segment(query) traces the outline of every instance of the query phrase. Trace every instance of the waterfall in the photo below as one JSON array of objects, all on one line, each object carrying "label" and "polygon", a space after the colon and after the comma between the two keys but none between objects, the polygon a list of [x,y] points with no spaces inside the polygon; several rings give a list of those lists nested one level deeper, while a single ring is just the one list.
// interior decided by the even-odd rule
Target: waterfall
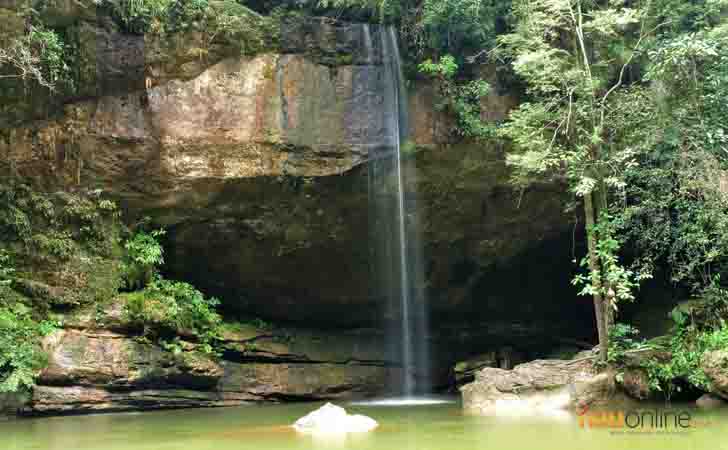
[{"label": "waterfall", "polygon": [[[379,74],[378,84],[381,88],[380,109],[382,116],[379,123],[385,137],[383,148],[370,150],[369,178],[370,210],[375,271],[374,291],[387,300],[390,323],[390,351],[400,358],[403,368],[401,379],[397,381],[399,393],[409,398],[415,394],[430,392],[429,346],[426,304],[421,254],[422,248],[417,217],[415,190],[416,185],[414,160],[406,158],[402,151],[408,140],[409,131],[406,87],[403,75],[396,31],[393,27],[376,27],[377,33],[372,33],[370,26],[364,25],[363,37],[367,63],[372,62],[376,46],[381,52],[381,68],[375,72]],[[378,34],[379,42],[373,41],[372,36]]]}]

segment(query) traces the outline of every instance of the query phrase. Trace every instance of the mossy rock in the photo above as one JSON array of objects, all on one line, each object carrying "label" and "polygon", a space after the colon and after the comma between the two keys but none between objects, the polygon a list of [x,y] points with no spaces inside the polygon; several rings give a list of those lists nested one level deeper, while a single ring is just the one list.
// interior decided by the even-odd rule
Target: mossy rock
[{"label": "mossy rock", "polygon": [[347,65],[351,65],[353,62],[353,55],[349,54],[341,54],[336,57],[336,65],[341,66]]},{"label": "mossy rock", "polygon": [[62,194],[43,194],[23,185],[10,186],[0,186],[0,207],[3,211],[0,215],[0,247],[8,251],[16,268],[14,290],[29,300],[35,308],[45,309],[60,306],[87,304],[102,301],[113,297],[121,284],[121,239],[122,225],[113,203],[96,195]]}]

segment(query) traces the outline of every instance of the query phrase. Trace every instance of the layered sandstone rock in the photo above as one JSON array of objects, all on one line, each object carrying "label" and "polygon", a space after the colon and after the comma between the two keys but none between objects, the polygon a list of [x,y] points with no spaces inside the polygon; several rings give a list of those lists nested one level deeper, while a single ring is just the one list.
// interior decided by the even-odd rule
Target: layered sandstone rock
[{"label": "layered sandstone rock", "polygon": [[614,374],[609,372],[601,373],[596,372],[590,359],[578,359],[574,360],[538,360],[516,366],[513,370],[486,368],[477,373],[475,381],[461,388],[464,409],[469,413],[488,415],[510,415],[553,414],[559,411],[588,406],[606,401],[614,395]]},{"label": "layered sandstone rock", "polygon": [[25,414],[49,414],[181,407],[222,406],[269,400],[318,400],[369,396],[385,391],[390,380],[398,377],[396,362],[386,360],[376,337],[364,332],[334,336],[322,332],[263,329],[247,326],[242,330],[226,333],[225,350],[221,358],[200,353],[193,342],[182,342],[179,350],[170,351],[153,344],[142,342],[132,334],[105,329],[85,328],[81,329],[69,328],[57,332],[44,340],[44,348],[49,354],[49,364],[40,374],[31,399],[24,409]]}]

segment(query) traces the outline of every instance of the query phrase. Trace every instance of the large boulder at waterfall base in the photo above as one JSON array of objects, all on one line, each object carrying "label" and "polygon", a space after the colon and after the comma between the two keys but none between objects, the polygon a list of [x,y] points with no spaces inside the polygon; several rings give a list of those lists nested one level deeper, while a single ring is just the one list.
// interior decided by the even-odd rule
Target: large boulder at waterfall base
[{"label": "large boulder at waterfall base", "polygon": [[461,388],[464,409],[470,413],[489,415],[507,415],[546,414],[600,403],[612,397],[614,390],[614,378],[612,373],[596,373],[591,360],[537,360],[516,366],[512,371],[487,367],[476,374],[475,381]]},{"label": "large boulder at waterfall base", "polygon": [[327,404],[296,421],[293,426],[296,431],[304,433],[353,433],[368,432],[373,430],[378,427],[378,423],[374,419],[361,415],[350,415],[344,408],[328,403]]}]

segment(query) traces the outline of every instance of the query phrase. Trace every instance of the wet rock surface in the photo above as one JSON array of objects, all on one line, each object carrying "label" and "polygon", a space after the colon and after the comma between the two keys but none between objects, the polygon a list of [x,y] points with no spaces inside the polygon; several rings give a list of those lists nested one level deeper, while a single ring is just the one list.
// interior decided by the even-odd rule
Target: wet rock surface
[{"label": "wet rock surface", "polygon": [[385,391],[389,382],[399,376],[396,362],[386,360],[375,336],[365,331],[345,336],[334,336],[303,329],[299,335],[293,330],[262,329],[247,326],[240,330],[225,333],[225,350],[221,357],[201,353],[193,342],[181,342],[181,351],[169,351],[157,345],[140,341],[138,336],[117,331],[91,328],[61,330],[44,339],[44,348],[49,354],[49,365],[41,372],[29,403],[22,409],[25,414],[52,414],[145,409],[235,405],[249,402],[291,400],[316,400],[365,397]]},{"label": "wet rock surface", "polygon": [[474,382],[461,387],[464,409],[469,413],[487,415],[515,415],[546,414],[601,403],[611,398],[615,393],[614,374],[609,372],[597,373],[590,359],[577,359],[573,360],[538,360],[516,366],[513,370],[486,368],[477,373]]}]

